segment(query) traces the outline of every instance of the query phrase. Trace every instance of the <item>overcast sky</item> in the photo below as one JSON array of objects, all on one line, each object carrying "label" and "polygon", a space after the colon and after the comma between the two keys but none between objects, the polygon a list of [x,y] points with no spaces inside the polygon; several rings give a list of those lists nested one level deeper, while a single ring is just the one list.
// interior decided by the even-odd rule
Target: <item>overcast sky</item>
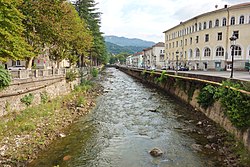
[{"label": "overcast sky", "polygon": [[105,33],[105,35],[113,35],[126,37],[131,38],[138,38],[151,41],[157,42],[164,41],[164,36],[162,32],[180,23],[198,15],[207,12],[214,10],[217,4],[218,8],[223,8],[225,4],[230,5],[247,2],[250,2],[246,0],[96,0],[95,2],[100,3],[96,6],[100,9],[98,10],[103,13],[101,17],[102,21],[101,27],[101,31]]}]

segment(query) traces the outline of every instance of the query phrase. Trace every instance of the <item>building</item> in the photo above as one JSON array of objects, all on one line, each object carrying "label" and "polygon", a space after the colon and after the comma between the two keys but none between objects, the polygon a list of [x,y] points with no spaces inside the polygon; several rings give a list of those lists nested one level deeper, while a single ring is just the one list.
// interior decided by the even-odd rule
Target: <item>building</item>
[{"label": "building", "polygon": [[237,38],[235,47],[234,58],[234,68],[238,70],[244,70],[249,63],[250,55],[250,3],[245,3],[232,6],[225,5],[224,8],[202,14],[184,22],[180,22],[180,24],[168,30],[164,31],[165,37],[165,48],[166,64],[168,68],[173,69],[177,67],[184,66],[188,67],[189,69],[200,70],[230,70],[232,63],[232,55],[230,46],[231,46],[229,38],[234,34]]},{"label": "building", "polygon": [[156,68],[161,69],[164,65],[165,67],[165,60],[164,55],[165,51],[164,46],[166,45],[162,42],[160,42],[150,47],[143,50],[143,65],[144,63],[147,68]]}]

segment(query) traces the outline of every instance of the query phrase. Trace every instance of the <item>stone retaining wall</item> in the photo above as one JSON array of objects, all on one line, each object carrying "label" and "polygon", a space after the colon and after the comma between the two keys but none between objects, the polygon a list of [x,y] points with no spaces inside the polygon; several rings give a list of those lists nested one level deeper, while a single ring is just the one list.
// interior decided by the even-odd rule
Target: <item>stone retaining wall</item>
[{"label": "stone retaining wall", "polygon": [[[250,151],[250,128],[244,131],[242,131],[233,126],[229,119],[224,115],[223,109],[221,105],[218,101],[214,103],[214,105],[206,109],[200,107],[197,101],[197,98],[199,94],[200,90],[206,83],[205,83],[201,81],[197,81],[181,79],[175,79],[175,76],[168,76],[167,80],[165,82],[159,83],[161,82],[156,83],[155,80],[156,76],[157,78],[162,74],[160,73],[156,74],[155,72],[153,76],[149,71],[144,74],[142,74],[143,70],[133,69],[124,68],[120,67],[120,70],[143,81],[160,88],[173,95],[177,97],[183,101],[187,103],[197,110],[202,112],[209,118],[214,121],[230,133],[234,134],[234,135],[238,140],[242,141],[248,150]],[[220,80],[217,76],[215,81]],[[211,82],[211,77],[210,80]]]}]

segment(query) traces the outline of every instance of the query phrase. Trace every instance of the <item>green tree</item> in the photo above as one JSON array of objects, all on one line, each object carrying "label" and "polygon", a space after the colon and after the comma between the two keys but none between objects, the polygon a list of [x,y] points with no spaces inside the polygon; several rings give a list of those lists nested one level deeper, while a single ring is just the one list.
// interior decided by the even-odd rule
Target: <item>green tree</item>
[{"label": "green tree", "polygon": [[14,60],[23,59],[27,57],[33,56],[32,49],[32,47],[25,41],[24,34],[23,35],[24,28],[22,22],[22,21],[24,17],[22,13],[17,9],[18,7],[22,2],[21,0],[0,0],[0,61],[6,61],[10,59]]},{"label": "green tree", "polygon": [[89,53],[91,53],[89,55],[93,61],[94,65],[96,65],[102,63],[107,63],[107,53],[105,44],[103,36],[102,37],[103,33],[100,30],[100,25],[101,21],[100,17],[101,13],[99,12],[97,12],[96,4],[94,0],[77,0],[74,5],[75,5],[76,9],[78,12],[80,17],[85,20],[88,27],[90,29],[93,36],[93,46],[95,47],[92,47]]}]

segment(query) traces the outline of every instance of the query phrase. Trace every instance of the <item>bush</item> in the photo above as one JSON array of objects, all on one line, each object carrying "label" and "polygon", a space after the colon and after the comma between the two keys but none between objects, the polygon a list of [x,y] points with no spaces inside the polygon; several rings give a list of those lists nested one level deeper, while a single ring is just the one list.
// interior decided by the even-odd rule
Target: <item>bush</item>
[{"label": "bush", "polygon": [[71,82],[75,80],[76,80],[77,76],[77,72],[73,71],[75,70],[69,70],[71,71],[67,71],[66,74],[66,80],[67,82]]},{"label": "bush", "polygon": [[97,77],[99,72],[97,68],[92,68],[91,73],[93,77]]},{"label": "bush", "polygon": [[0,67],[0,90],[2,90],[10,85],[11,81],[11,77],[10,73],[1,66]]},{"label": "bush", "polygon": [[40,93],[41,103],[44,104],[48,102],[49,98],[48,94],[45,90],[44,92]]},{"label": "bush", "polygon": [[222,104],[222,105],[225,109],[225,113],[231,121],[235,126],[242,129],[250,127],[250,96],[246,94],[244,94],[236,90],[231,89],[228,87],[233,87],[237,89],[241,89],[243,87],[239,84],[237,84],[230,82],[227,81],[222,83],[224,84],[220,87],[219,88],[216,94],[216,96],[218,99],[219,97]]},{"label": "bush", "polygon": [[27,107],[30,106],[34,98],[34,95],[30,93],[29,94],[24,96],[24,97],[19,100],[27,106]]},{"label": "bush", "polygon": [[207,108],[210,106],[212,106],[215,101],[214,96],[217,90],[217,88],[211,85],[208,85],[203,88],[202,89],[199,94],[197,98],[198,101],[197,101],[201,106],[202,107],[206,109]]},{"label": "bush", "polygon": [[160,77],[157,79],[157,82],[163,83],[164,82],[167,80],[167,76],[166,75],[165,76],[166,72],[167,71],[163,70]]}]

